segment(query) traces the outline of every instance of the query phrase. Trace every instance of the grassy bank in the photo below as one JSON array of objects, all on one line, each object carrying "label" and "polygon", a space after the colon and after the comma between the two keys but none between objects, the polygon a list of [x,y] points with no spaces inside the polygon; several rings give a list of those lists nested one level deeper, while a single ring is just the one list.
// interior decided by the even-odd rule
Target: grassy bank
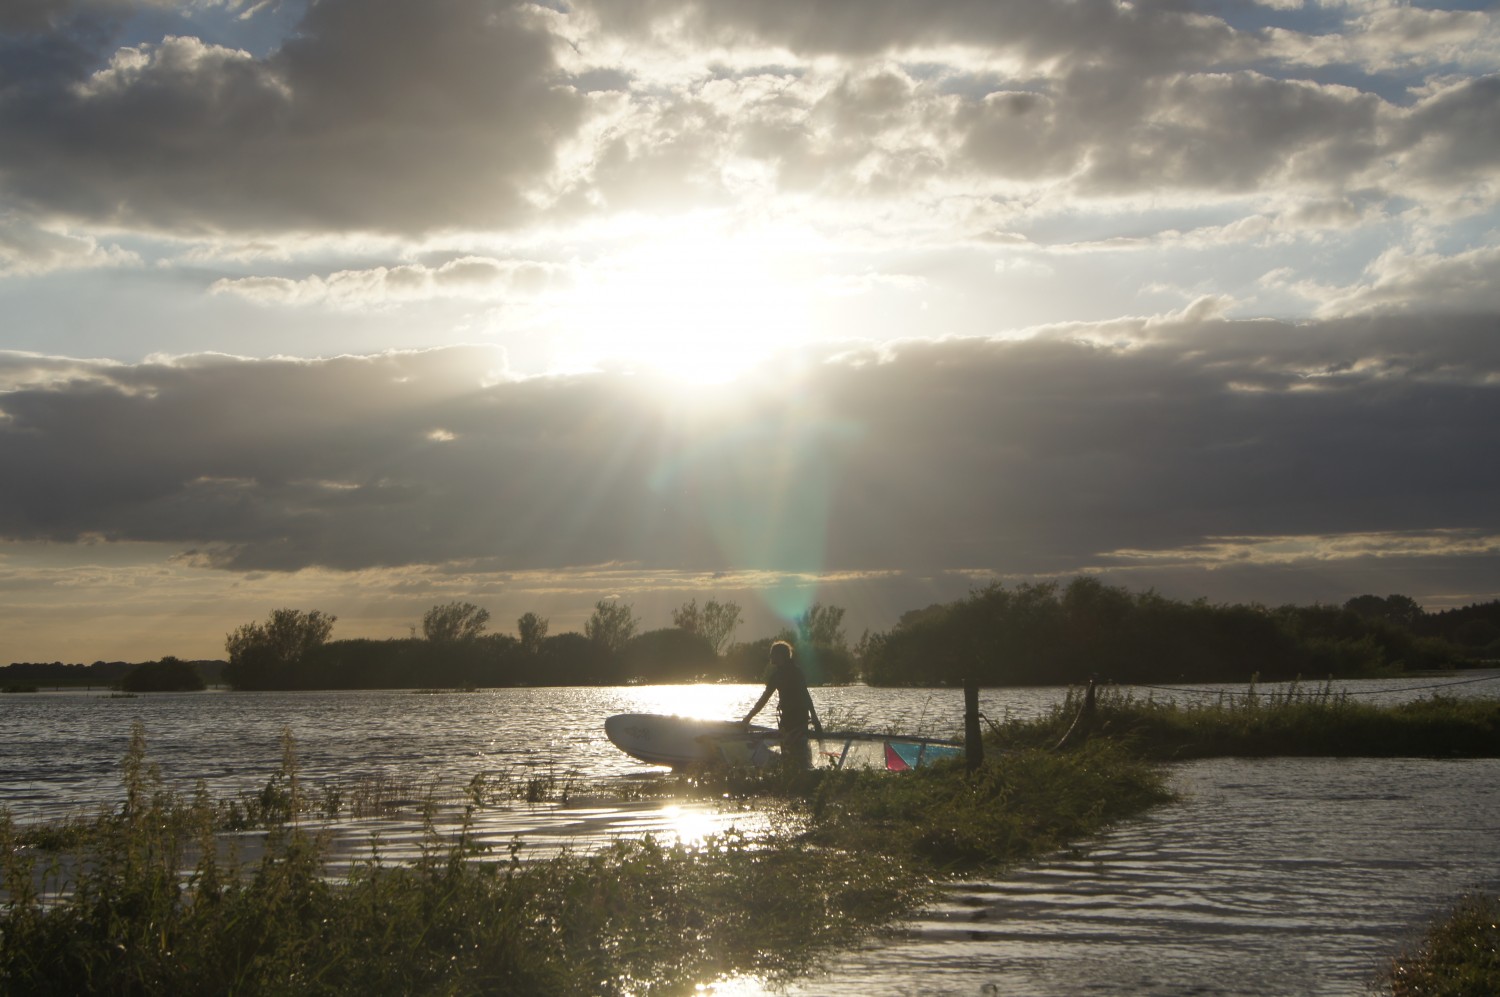
[{"label": "grassy bank", "polygon": [[1405,954],[1393,961],[1386,974],[1386,984],[1393,997],[1491,997],[1500,991],[1500,898],[1489,895],[1474,895],[1462,899],[1451,913],[1434,923],[1417,951]]},{"label": "grassy bank", "polygon": [[[949,869],[998,868],[1048,851],[1166,798],[1156,770],[1104,745],[1061,756],[1025,751],[973,776],[954,766],[891,777],[846,772],[738,778],[735,793],[771,793],[799,814],[786,833],[767,841],[729,834],[694,847],[623,841],[599,853],[528,862],[519,843],[503,855],[475,848],[466,836],[432,837],[422,861],[396,866],[372,858],[337,878],[328,873],[326,841],[286,820],[304,811],[290,744],[270,802],[257,813],[272,829],[254,862],[225,851],[220,833],[233,809],[199,794],[185,798],[164,790],[149,764],[139,731],[124,765],[124,801],[117,811],[50,841],[0,818],[0,872],[7,901],[0,913],[0,991],[43,994],[180,992],[641,994],[682,992],[725,975],[749,973],[775,980],[806,972],[827,954],[922,904],[932,894],[934,878]],[[700,782],[697,791],[723,795],[726,776]]]},{"label": "grassy bank", "polygon": [[1082,692],[1075,692],[1047,715],[1029,720],[1012,720],[991,729],[988,741],[1001,750],[1057,745],[1065,735],[1110,740],[1143,757],[1162,761],[1228,756],[1249,757],[1292,756],[1321,757],[1500,757],[1500,699],[1462,699],[1435,697],[1393,706],[1378,706],[1324,689],[1296,689],[1270,694],[1250,693],[1182,704],[1173,699],[1143,698],[1107,687],[1098,691],[1091,716],[1085,709]]}]

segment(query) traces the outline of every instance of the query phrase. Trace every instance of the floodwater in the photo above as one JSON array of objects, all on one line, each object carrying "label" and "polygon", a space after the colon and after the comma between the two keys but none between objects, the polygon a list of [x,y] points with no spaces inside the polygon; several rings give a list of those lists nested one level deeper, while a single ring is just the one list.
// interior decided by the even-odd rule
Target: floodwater
[{"label": "floodwater", "polygon": [[[1217,759],[1175,765],[1170,778],[1183,798],[1067,853],[996,881],[957,884],[936,907],[789,989],[792,994],[933,995],[1349,995],[1365,993],[1379,967],[1468,888],[1500,889],[1500,760]],[[120,765],[135,721],[145,727],[149,757],[167,782],[188,790],[201,780],[219,798],[257,790],[280,768],[284,730],[292,735],[304,788],[373,780],[413,788],[383,817],[338,823],[350,856],[378,838],[381,856],[395,859],[421,842],[420,799],[433,791],[452,798],[477,774],[499,782],[540,778],[575,785],[570,803],[488,805],[479,812],[477,835],[502,850],[517,839],[528,856],[595,847],[619,835],[651,834],[691,841],[731,827],[752,835],[765,828],[766,814],[645,800],[622,804],[591,790],[659,779],[661,771],[621,755],[602,735],[603,718],[618,712],[658,712],[711,717],[743,716],[760,690],[752,685],[585,689],[516,689],[433,695],[399,691],[161,694],[119,700],[97,690],[0,696],[0,804],[23,822],[117,806]],[[954,737],[962,723],[959,691],[847,688],[813,690],[826,725]],[[1497,695],[1500,681],[1435,680],[1336,683],[1334,688],[1378,702],[1420,698],[1436,683],[1449,695]],[[980,708],[994,718],[1048,710],[1066,694],[1062,689],[984,690]],[[766,993],[754,977],[706,982],[721,995]],[[1141,690],[1139,694],[1185,700],[1214,692]]]},{"label": "floodwater", "polygon": [[1461,894],[1475,888],[1500,889],[1500,760],[1218,759],[1175,765],[1172,782],[1184,799],[1112,831],[1071,854],[1022,869],[1003,881],[962,884],[950,890],[944,903],[908,924],[897,939],[837,959],[828,974],[793,987],[794,994],[858,993],[867,997],[989,995],[1256,995],[1345,997],[1365,993],[1379,969]]}]

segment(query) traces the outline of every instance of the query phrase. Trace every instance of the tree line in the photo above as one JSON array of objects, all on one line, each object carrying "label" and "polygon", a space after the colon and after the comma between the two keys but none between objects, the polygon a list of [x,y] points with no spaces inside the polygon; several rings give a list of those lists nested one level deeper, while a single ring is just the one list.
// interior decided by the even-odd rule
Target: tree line
[{"label": "tree line", "polygon": [[550,633],[550,621],[532,612],[518,618],[514,634],[489,632],[490,612],[469,602],[454,602],[432,607],[423,617],[420,636],[392,639],[330,639],[336,617],[315,610],[277,609],[265,621],[246,623],[227,636],[225,680],[238,689],[455,688],[726,681],[753,682],[764,678],[771,642],[780,639],[791,641],[812,681],[842,683],[857,679],[855,660],[842,626],[844,608],[816,603],[779,634],[747,643],[732,641],[742,617],[738,604],[712,599],[700,606],[695,598],[672,612],[673,626],[643,631],[632,605],[618,600],[599,600],[581,632]]},{"label": "tree line", "polygon": [[[123,688],[127,691],[143,691],[137,683],[150,682],[170,682],[174,688],[181,683],[183,688],[200,689],[206,685],[220,683],[225,662],[221,660],[198,660],[182,662],[171,655],[156,661],[147,662],[107,661],[100,660],[87,664],[67,664],[60,662],[18,662],[0,667],[0,690],[55,688]],[[134,687],[125,685],[127,678],[138,673],[143,673],[133,681]]]},{"label": "tree line", "polygon": [[1067,684],[1095,677],[1121,683],[1268,680],[1327,676],[1370,677],[1460,665],[1500,654],[1500,602],[1429,615],[1408,596],[1359,596],[1342,605],[1276,606],[1174,601],[1153,591],[1133,592],[1082,576],[1065,585],[1049,583],[981,587],[962,599],[909,612],[888,632],[864,635],[851,649],[843,629],[844,608],[817,603],[781,633],[743,644],[732,641],[741,613],[734,603],[690,601],[672,613],[673,627],[642,631],[631,605],[615,600],[599,601],[582,631],[550,635],[548,621],[529,612],[517,621],[516,635],[488,633],[489,612],[466,602],[434,606],[423,619],[421,639],[329,641],[333,617],[278,609],[264,624],[248,624],[229,636],[227,680],[239,688],[310,688],[574,685],[760,680],[774,639],[789,640],[812,683],[867,682],[874,685],[942,685],[973,680],[986,685]]},{"label": "tree line", "polygon": [[882,685],[924,685],[975,680],[984,685],[1069,684],[1093,678],[1125,684],[1164,682],[1245,682],[1255,675],[1268,681],[1301,677],[1375,677],[1417,670],[1455,667],[1500,655],[1499,633],[1473,621],[1500,625],[1500,601],[1451,617],[1425,613],[1409,596],[1360,596],[1340,606],[1217,605],[1201,599],[1185,603],[1151,591],[1133,592],[1082,576],[1063,586],[1052,583],[985,586],[961,600],[909,612],[889,631],[868,639],[859,658],[866,682]]},{"label": "tree line", "polygon": [[735,602],[691,600],[672,612],[672,627],[644,630],[631,604],[616,600],[598,601],[582,632],[551,633],[549,620],[529,611],[517,620],[514,634],[489,632],[490,612],[467,601],[433,606],[407,639],[332,639],[336,617],[317,610],[279,609],[226,635],[227,661],[96,662],[89,666],[23,662],[0,669],[0,689],[85,685],[141,689],[191,689],[223,681],[238,689],[451,688],[762,680],[772,641],[790,640],[810,681],[815,684],[938,685],[974,680],[984,685],[1069,684],[1095,677],[1120,683],[1235,682],[1329,676],[1368,677],[1500,660],[1500,600],[1429,614],[1407,595],[1361,595],[1341,605],[1273,606],[1174,601],[1153,591],[1133,592],[1083,576],[1067,584],[990,585],[958,600],[908,612],[888,632],[865,634],[851,648],[843,628],[844,608],[816,603],[778,634],[736,643],[742,612]]}]

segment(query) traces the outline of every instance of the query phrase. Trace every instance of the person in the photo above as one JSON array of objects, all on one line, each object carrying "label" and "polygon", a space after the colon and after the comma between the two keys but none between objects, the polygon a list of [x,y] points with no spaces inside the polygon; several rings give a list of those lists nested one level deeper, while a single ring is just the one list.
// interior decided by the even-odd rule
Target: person
[{"label": "person", "polygon": [[792,646],[785,641],[776,641],[770,648],[769,666],[766,675],[766,688],[742,722],[746,727],[767,703],[773,693],[777,693],[782,755],[785,764],[806,768],[812,763],[807,733],[809,722],[820,737],[823,730],[801,669],[794,661]]}]

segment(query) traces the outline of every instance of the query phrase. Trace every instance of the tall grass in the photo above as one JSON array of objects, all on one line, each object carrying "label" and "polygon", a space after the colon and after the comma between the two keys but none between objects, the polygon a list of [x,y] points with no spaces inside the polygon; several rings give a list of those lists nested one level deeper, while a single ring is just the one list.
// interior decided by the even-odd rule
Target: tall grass
[{"label": "tall grass", "polygon": [[[1089,736],[1109,738],[1152,760],[1176,760],[1221,756],[1500,757],[1500,699],[1434,697],[1392,706],[1375,705],[1331,692],[1327,686],[1311,690],[1294,686],[1268,695],[1251,688],[1249,693],[1184,704],[1172,699],[1143,698],[1108,687],[1099,691],[1092,717],[1082,724]],[[1011,720],[990,730],[989,741],[1000,749],[1056,744],[1081,715],[1083,696],[1071,691],[1066,701],[1046,715],[1032,720]]]}]

